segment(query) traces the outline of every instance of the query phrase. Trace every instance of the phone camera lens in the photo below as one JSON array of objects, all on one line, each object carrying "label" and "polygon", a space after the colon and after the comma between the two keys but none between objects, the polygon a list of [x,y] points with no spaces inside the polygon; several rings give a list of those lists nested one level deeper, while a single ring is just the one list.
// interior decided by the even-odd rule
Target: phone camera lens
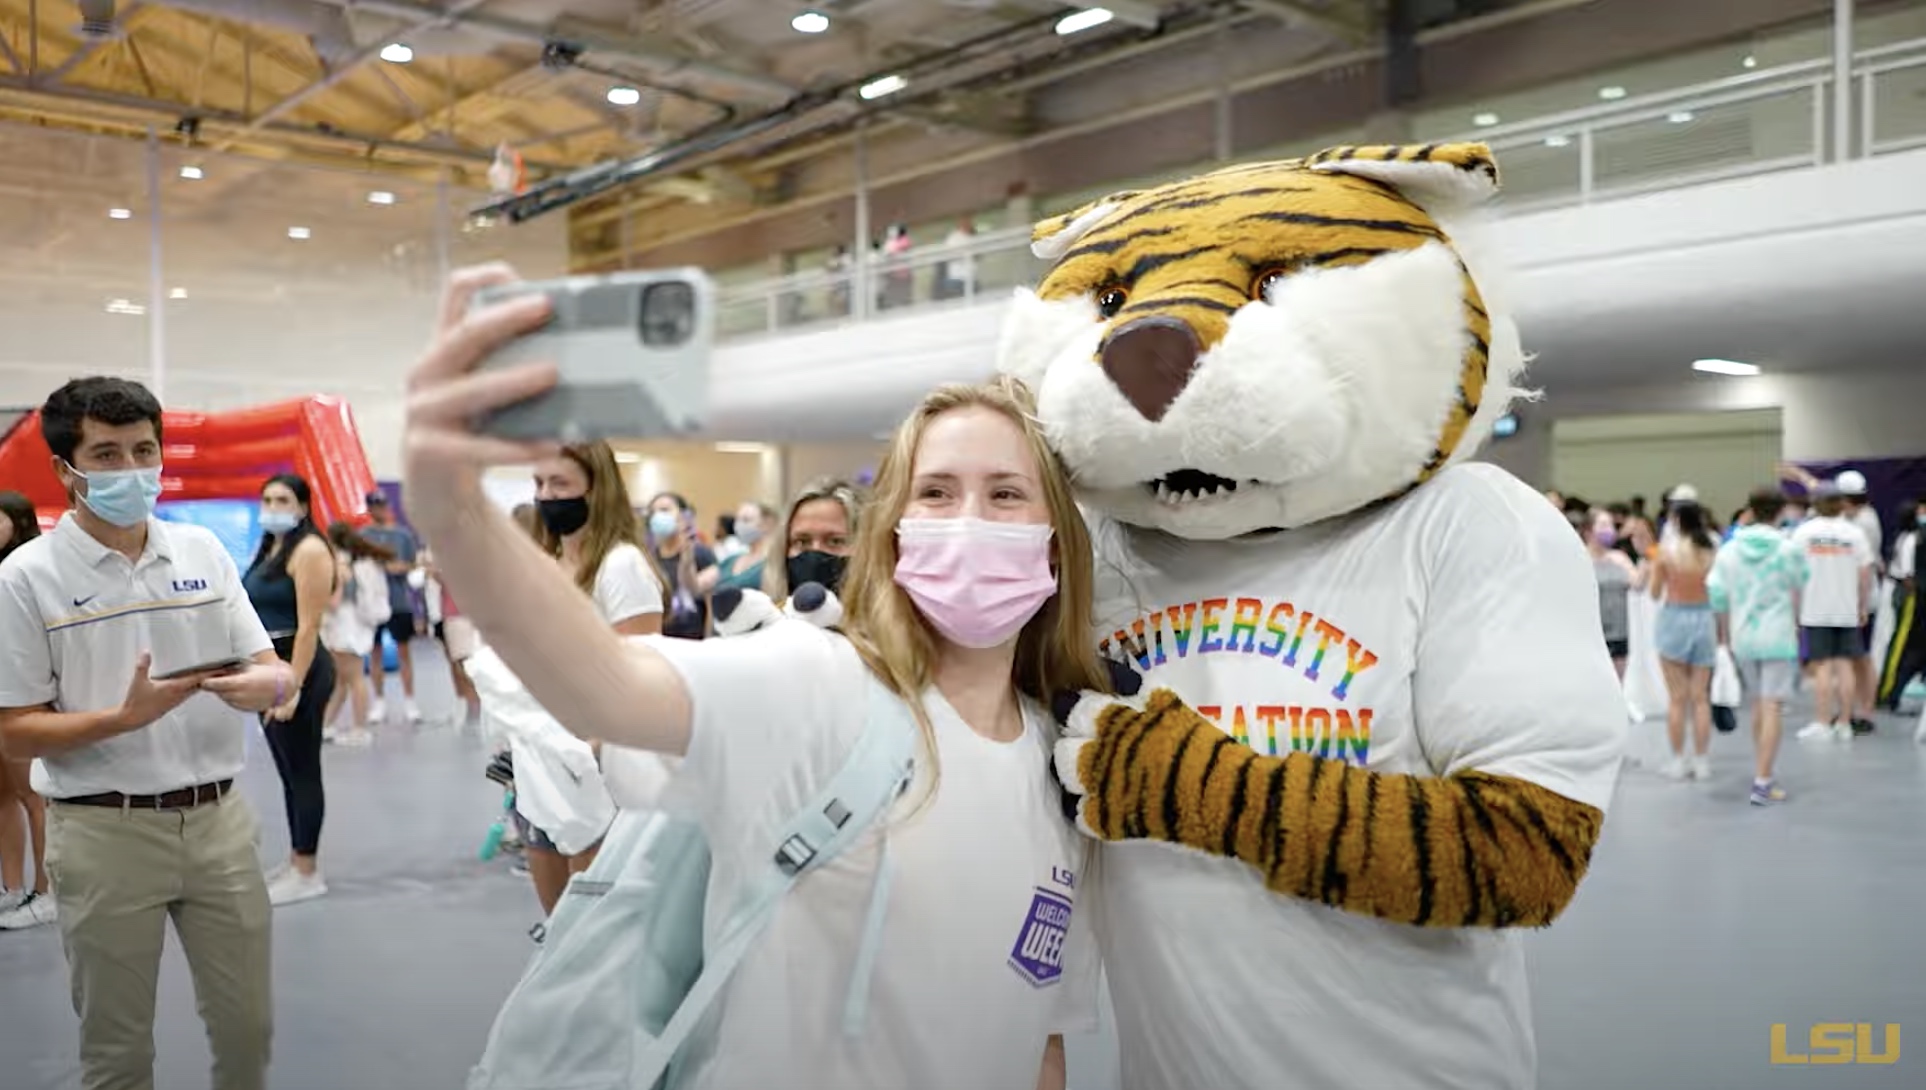
[{"label": "phone camera lens", "polygon": [[654,348],[678,346],[693,338],[695,331],[695,295],[693,285],[683,281],[667,281],[645,286],[640,311],[640,331],[644,345]]}]

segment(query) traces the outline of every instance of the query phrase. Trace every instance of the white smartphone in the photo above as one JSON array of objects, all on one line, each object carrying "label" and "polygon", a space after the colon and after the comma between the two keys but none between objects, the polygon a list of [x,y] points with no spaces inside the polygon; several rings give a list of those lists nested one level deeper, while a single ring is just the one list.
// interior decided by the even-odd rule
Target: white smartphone
[{"label": "white smartphone", "polygon": [[477,308],[530,293],[545,293],[552,301],[552,319],[542,328],[505,345],[481,365],[484,370],[529,363],[551,363],[559,369],[558,384],[544,394],[488,414],[475,425],[481,433],[519,440],[557,440],[568,443],[618,438],[680,438],[699,432],[707,423],[710,366],[715,329],[715,286],[699,268],[678,268],[513,284],[482,290],[473,303]]}]

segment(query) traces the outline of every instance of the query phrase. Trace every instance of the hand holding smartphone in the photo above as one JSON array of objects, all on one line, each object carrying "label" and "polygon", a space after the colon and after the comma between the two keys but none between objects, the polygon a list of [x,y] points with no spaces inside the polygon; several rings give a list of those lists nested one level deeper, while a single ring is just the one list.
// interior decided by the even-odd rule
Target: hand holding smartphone
[{"label": "hand holding smartphone", "polygon": [[559,373],[555,386],[547,392],[483,415],[474,425],[483,434],[512,440],[578,442],[615,438],[675,438],[696,433],[707,424],[709,369],[714,337],[714,287],[706,273],[694,267],[509,284],[482,290],[474,298],[475,309],[527,294],[545,294],[551,302],[551,318],[541,329],[507,343],[480,364],[479,371],[533,363],[553,364]]}]

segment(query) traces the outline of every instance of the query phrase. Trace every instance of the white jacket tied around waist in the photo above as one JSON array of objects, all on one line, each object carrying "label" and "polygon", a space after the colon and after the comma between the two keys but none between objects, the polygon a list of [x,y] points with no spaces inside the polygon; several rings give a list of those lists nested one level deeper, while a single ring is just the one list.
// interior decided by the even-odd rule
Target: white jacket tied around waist
[{"label": "white jacket tied around waist", "polygon": [[607,831],[618,809],[655,809],[670,778],[670,763],[656,754],[605,745],[601,767],[588,743],[569,732],[529,694],[520,681],[491,649],[483,646],[464,663],[480,699],[485,735],[507,741],[514,758],[516,807],[523,817],[549,837],[563,854],[575,854],[594,846]]}]

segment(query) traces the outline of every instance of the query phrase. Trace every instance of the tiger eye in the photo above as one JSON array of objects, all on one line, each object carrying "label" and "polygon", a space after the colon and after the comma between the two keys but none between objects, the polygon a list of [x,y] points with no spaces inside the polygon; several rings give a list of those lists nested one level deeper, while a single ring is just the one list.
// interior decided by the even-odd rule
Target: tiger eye
[{"label": "tiger eye", "polygon": [[1122,288],[1113,286],[1102,290],[1097,296],[1096,302],[1101,316],[1107,319],[1113,317],[1120,311],[1127,301],[1129,295]]},{"label": "tiger eye", "polygon": [[1270,291],[1283,281],[1290,270],[1280,267],[1273,267],[1262,272],[1256,277],[1251,288],[1251,297],[1257,302],[1267,302]]}]

